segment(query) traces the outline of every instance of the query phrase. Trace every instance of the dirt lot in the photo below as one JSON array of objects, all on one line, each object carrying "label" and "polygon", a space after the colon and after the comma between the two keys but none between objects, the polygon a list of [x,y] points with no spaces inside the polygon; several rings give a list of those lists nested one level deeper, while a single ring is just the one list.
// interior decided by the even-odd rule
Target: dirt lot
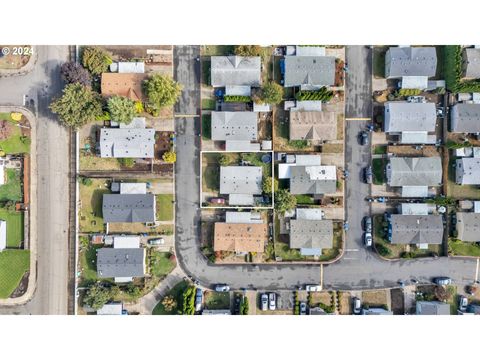
[{"label": "dirt lot", "polygon": [[392,289],[391,291],[390,289],[391,303],[391,309],[395,316],[396,315],[402,315],[405,313],[404,304],[404,295],[402,290],[400,289]]},{"label": "dirt lot", "polygon": [[387,146],[387,152],[396,155],[394,156],[409,157],[413,157],[417,156],[422,157],[429,157],[440,156],[438,149],[434,146],[424,146],[420,149],[415,149],[415,146],[407,145],[399,145],[395,146]]},{"label": "dirt lot", "polygon": [[387,294],[387,290],[377,290],[373,291],[363,291],[362,294],[362,301],[363,303],[372,307],[381,307],[385,305],[389,306],[388,301]]},{"label": "dirt lot", "polygon": [[352,308],[351,301],[351,294],[348,292],[342,292],[344,291],[338,293],[342,294],[340,296],[341,298],[339,306],[339,314],[342,315],[350,315],[351,313]]}]

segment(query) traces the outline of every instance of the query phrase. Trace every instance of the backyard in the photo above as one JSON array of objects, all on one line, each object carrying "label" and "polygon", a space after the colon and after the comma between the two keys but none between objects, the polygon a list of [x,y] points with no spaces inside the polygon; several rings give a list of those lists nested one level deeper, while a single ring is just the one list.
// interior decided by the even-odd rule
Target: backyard
[{"label": "backyard", "polygon": [[456,158],[450,158],[449,161],[448,173],[447,192],[448,196],[457,199],[469,199],[476,200],[480,199],[480,187],[476,185],[460,185],[455,183],[455,162]]},{"label": "backyard", "polygon": [[151,275],[157,278],[162,279],[167,275],[174,269],[176,265],[176,261],[174,255],[169,252],[160,252],[153,249],[149,249],[147,254],[148,254],[149,271]]},{"label": "backyard", "polygon": [[23,212],[11,211],[4,208],[0,208],[0,219],[7,221],[7,248],[19,248],[23,241],[24,221]]},{"label": "backyard", "polygon": [[12,201],[17,202],[22,201],[23,197],[21,185],[20,170],[14,169],[6,169],[5,173],[6,177],[6,181],[4,185],[0,185],[0,202]]},{"label": "backyard", "polygon": [[157,194],[156,197],[156,216],[158,221],[172,221],[173,219],[173,204],[174,198],[173,194]]},{"label": "backyard", "polygon": [[18,286],[24,275],[29,269],[30,263],[30,252],[27,250],[8,249],[0,252],[0,298],[4,299],[10,297],[10,296]]},{"label": "backyard", "polygon": [[96,255],[97,250],[103,246],[101,245],[88,245],[88,247],[80,249],[80,263],[82,278],[80,285],[84,286],[89,283],[92,283],[98,280],[97,275],[97,270],[96,266],[97,254]]},{"label": "backyard", "polygon": [[175,315],[178,313],[178,309],[182,308],[183,297],[182,296],[185,291],[190,285],[187,281],[182,281],[177,284],[169,291],[164,298],[167,296],[172,296],[178,305],[171,310],[172,311],[167,311],[162,303],[162,300],[160,300],[153,310],[152,315]]},{"label": "backyard", "polygon": [[92,183],[88,186],[80,182],[80,198],[81,204],[79,217],[80,219],[80,232],[87,233],[102,232],[104,229],[104,224],[102,214],[102,206],[103,194],[108,194],[110,191],[107,186],[107,179],[91,179]]},{"label": "backyard", "polygon": [[7,154],[18,154],[29,153],[30,149],[30,137],[22,135],[22,131],[20,127],[15,123],[10,120],[0,120],[0,150]]}]

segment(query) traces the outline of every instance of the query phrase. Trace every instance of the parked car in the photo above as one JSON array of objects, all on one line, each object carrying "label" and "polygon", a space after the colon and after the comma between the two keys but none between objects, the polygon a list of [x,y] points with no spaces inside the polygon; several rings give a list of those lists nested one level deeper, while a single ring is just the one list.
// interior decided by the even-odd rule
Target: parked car
[{"label": "parked car", "polygon": [[274,293],[269,293],[269,310],[273,311],[276,310],[276,294]]},{"label": "parked car", "polygon": [[261,309],[262,311],[266,311],[268,310],[269,298],[267,294],[265,293],[261,295]]},{"label": "parked car", "polygon": [[370,232],[366,232],[365,234],[364,232],[364,242],[365,246],[369,247],[372,246],[372,234]]},{"label": "parked car", "polygon": [[360,134],[360,141],[361,145],[369,145],[369,137],[368,132],[364,131],[363,130]]},{"label": "parked car", "polygon": [[215,197],[210,199],[210,203],[214,204],[218,204],[222,205],[225,204],[225,200],[226,199],[222,198]]},{"label": "parked car", "polygon": [[371,184],[373,181],[373,175],[372,168],[373,167],[369,166],[364,169],[364,175],[365,181],[367,184]]},{"label": "parked car", "polygon": [[307,306],[306,302],[300,302],[300,315],[306,315],[307,313]]},{"label": "parked car", "polygon": [[419,282],[417,279],[413,278],[410,280],[412,284],[418,284]]},{"label": "parked car", "polygon": [[372,218],[369,216],[365,216],[363,219],[364,226],[364,230],[367,232],[371,233],[372,231]]},{"label": "parked car", "polygon": [[452,283],[452,280],[448,277],[437,277],[433,279],[433,282],[438,285],[442,286],[444,285],[448,285]]},{"label": "parked car", "polygon": [[164,245],[165,241],[163,238],[155,238],[151,239],[148,239],[147,242],[148,245],[153,246]]},{"label": "parked car", "polygon": [[230,291],[230,287],[226,284],[219,284],[215,285],[215,291],[218,292],[226,292]]},{"label": "parked car", "polygon": [[196,289],[195,302],[195,310],[198,311],[196,312],[201,311],[202,307],[203,299],[203,293],[202,289],[198,288]]},{"label": "parked car", "polygon": [[468,304],[468,299],[464,296],[463,295],[459,297],[459,310],[463,312],[465,312],[467,308]]},{"label": "parked car", "polygon": [[314,285],[310,284],[305,286],[306,291],[311,292],[316,292],[321,291],[321,286],[319,285]]},{"label": "parked car", "polygon": [[360,299],[356,297],[355,296],[352,300],[352,305],[353,313],[358,315],[359,314],[361,313],[361,308],[362,308]]},{"label": "parked car", "polygon": [[233,314],[236,315],[240,315],[240,307],[242,299],[242,295],[237,294],[234,299],[234,309]]}]

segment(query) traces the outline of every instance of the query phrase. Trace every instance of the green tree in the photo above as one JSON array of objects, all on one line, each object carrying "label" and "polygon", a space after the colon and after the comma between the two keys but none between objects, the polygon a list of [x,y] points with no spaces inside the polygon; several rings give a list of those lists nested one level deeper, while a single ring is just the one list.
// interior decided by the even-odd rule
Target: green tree
[{"label": "green tree", "polygon": [[135,164],[135,160],[132,158],[118,158],[118,161],[120,164],[121,165],[128,168],[132,168]]},{"label": "green tree", "polygon": [[83,50],[82,57],[82,64],[91,74],[95,75],[99,75],[102,73],[107,71],[110,64],[112,64],[112,59],[110,54],[106,51],[98,47],[87,47]]},{"label": "green tree", "polygon": [[119,96],[115,95],[110,98],[107,103],[108,110],[110,114],[112,119],[117,122],[122,123],[129,124],[136,115],[136,106],[134,101],[126,97]]},{"label": "green tree", "polygon": [[[262,187],[263,192],[266,194],[271,194],[272,192],[272,177],[268,176],[266,177],[264,177]],[[275,193],[278,189],[278,181],[279,180],[275,179],[273,181],[273,190]]]},{"label": "green tree", "polygon": [[145,81],[144,86],[144,90],[146,95],[148,99],[148,105],[155,113],[159,112],[161,108],[174,105],[180,95],[182,89],[181,85],[177,83],[170,77],[164,75],[156,74],[149,79]]},{"label": "green tree", "polygon": [[173,296],[169,295],[162,300],[162,304],[164,307],[165,311],[170,312],[171,312],[176,309],[177,305],[177,303],[174,298]]},{"label": "green tree", "polygon": [[176,161],[176,153],[173,151],[166,151],[162,156],[163,161],[167,162],[168,163],[175,163]]},{"label": "green tree", "polygon": [[59,116],[60,120],[66,125],[75,128],[80,127],[87,123],[95,121],[97,117],[103,114],[102,109],[101,98],[99,94],[89,89],[78,83],[66,85],[63,91],[63,95],[59,98],[53,101],[50,105],[51,111]]},{"label": "green tree", "polygon": [[244,56],[260,56],[262,51],[261,47],[258,45],[239,45],[235,46],[234,51],[235,55]]},{"label": "green tree", "polygon": [[183,294],[183,312],[181,312],[185,315],[193,315],[195,311],[194,303],[195,299],[195,287],[188,287]]},{"label": "green tree", "polygon": [[281,213],[284,213],[296,207],[297,201],[295,196],[291,194],[290,193],[287,189],[282,189],[275,193],[275,209]]},{"label": "green tree", "polygon": [[249,309],[249,301],[247,297],[245,296],[243,296],[241,300],[240,309],[240,314],[243,315],[248,315]]},{"label": "green tree", "polygon": [[105,287],[100,284],[95,284],[89,288],[83,300],[83,304],[95,310],[102,308],[106,303],[112,299],[113,294],[110,288]]},{"label": "green tree", "polygon": [[272,81],[265,84],[260,91],[260,95],[257,102],[266,103],[272,105],[276,105],[280,103],[283,99],[284,94],[284,90],[282,86]]}]

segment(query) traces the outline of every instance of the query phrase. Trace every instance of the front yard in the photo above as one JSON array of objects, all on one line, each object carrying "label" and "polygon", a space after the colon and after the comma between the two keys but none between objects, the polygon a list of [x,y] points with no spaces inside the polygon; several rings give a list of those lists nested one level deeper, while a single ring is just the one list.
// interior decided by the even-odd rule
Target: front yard
[{"label": "front yard", "polygon": [[476,243],[464,242],[460,240],[457,240],[449,239],[448,244],[449,249],[449,253],[450,253],[455,256],[471,256],[480,257],[480,246]]},{"label": "front yard", "polygon": [[172,221],[173,219],[173,204],[174,198],[173,194],[159,194],[157,195],[156,196],[156,208],[157,212],[156,216],[158,221]]},{"label": "front yard", "polygon": [[169,252],[160,252],[153,249],[149,249],[147,253],[148,258],[149,270],[150,274],[155,277],[159,279],[163,279],[167,275],[175,268],[176,264],[175,256]]},{"label": "front yard", "polygon": [[7,248],[19,248],[23,242],[24,232],[24,216],[23,212],[11,211],[4,208],[0,208],[0,219],[7,221]]},{"label": "front yard", "polygon": [[[153,310],[152,315],[174,315],[178,314],[178,309],[182,308],[183,297],[183,293],[188,289],[190,285],[187,281],[182,281],[177,284],[167,293],[165,297],[160,300]],[[162,301],[166,296],[170,296],[174,299],[177,304],[178,305],[171,310],[166,310],[162,302]]]},{"label": "front yard", "polygon": [[25,273],[29,271],[30,261],[30,252],[27,250],[8,249],[0,252],[0,298],[4,299],[9,297],[13,293],[20,283]]},{"label": "front yard", "polygon": [[20,127],[18,127],[16,123],[14,123],[10,120],[0,120],[1,125],[0,138],[0,150],[7,154],[21,154],[30,152],[30,144],[31,142],[29,136],[22,135],[22,131]]},{"label": "front yard", "polygon": [[104,224],[102,214],[102,210],[103,194],[107,194],[110,193],[106,179],[91,179],[92,183],[89,185],[80,184],[80,200],[81,202],[79,218],[80,222],[80,232],[85,233],[103,232],[104,228]]},{"label": "front yard", "polygon": [[223,292],[207,291],[205,294],[205,308],[209,310],[230,309],[230,293],[228,292]]},{"label": "front yard", "polygon": [[17,202],[21,202],[23,198],[21,183],[20,170],[14,169],[6,169],[5,173],[6,179],[5,184],[0,186],[0,202],[12,201]]},{"label": "front yard", "polygon": [[381,159],[372,159],[373,184],[377,185],[381,185],[387,182],[386,181],[385,163],[384,159],[380,158]]}]

